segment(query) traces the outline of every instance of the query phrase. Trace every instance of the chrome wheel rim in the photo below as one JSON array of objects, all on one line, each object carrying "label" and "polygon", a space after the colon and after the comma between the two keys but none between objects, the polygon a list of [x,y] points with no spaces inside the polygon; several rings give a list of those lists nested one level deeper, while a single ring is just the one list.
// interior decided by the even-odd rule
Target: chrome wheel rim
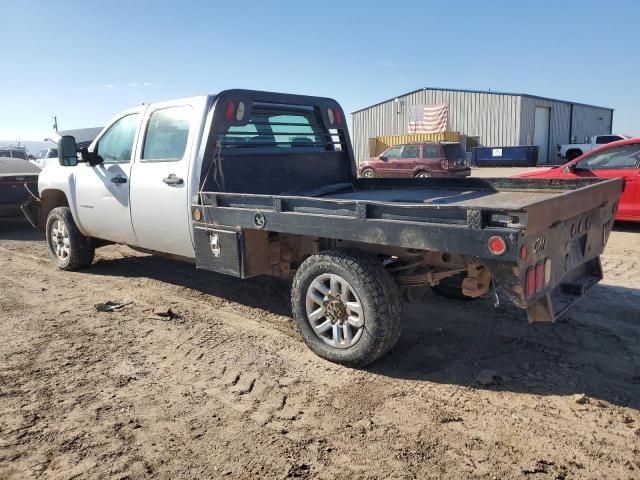
[{"label": "chrome wheel rim", "polygon": [[421,173],[420,173],[415,177],[420,178],[428,178],[431,176],[427,173],[423,172]]},{"label": "chrome wheel rim", "polygon": [[331,347],[341,349],[349,348],[359,341],[364,330],[365,320],[362,303],[352,286],[343,278],[338,275],[326,273],[319,276],[313,280],[308,288],[306,296],[306,308],[307,318],[315,334]]},{"label": "chrome wheel rim", "polygon": [[64,223],[59,220],[55,220],[52,225],[50,243],[54,254],[61,260],[66,260],[70,254],[70,246],[69,233]]},{"label": "chrome wheel rim", "polygon": [[370,170],[366,170],[363,174],[363,177],[366,178],[373,178],[374,176],[374,172]]}]

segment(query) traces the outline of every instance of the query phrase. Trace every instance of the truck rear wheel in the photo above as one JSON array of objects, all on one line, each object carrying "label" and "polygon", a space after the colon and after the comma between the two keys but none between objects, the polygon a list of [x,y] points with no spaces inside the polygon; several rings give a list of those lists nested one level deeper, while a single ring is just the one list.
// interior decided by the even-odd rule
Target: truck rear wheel
[{"label": "truck rear wheel", "polygon": [[401,328],[401,306],[398,288],[390,275],[376,258],[363,252],[340,250],[331,250],[310,256],[302,263],[295,276],[292,288],[292,307],[294,317],[301,335],[310,349],[319,356],[332,362],[354,367],[363,367],[373,362],[391,349],[399,339]]},{"label": "truck rear wheel", "polygon": [[95,249],[90,239],[86,238],[78,229],[68,207],[58,207],[51,210],[47,218],[46,225],[46,237],[49,253],[55,265],[59,268],[65,270],[73,270],[89,266],[92,262],[95,254]]}]

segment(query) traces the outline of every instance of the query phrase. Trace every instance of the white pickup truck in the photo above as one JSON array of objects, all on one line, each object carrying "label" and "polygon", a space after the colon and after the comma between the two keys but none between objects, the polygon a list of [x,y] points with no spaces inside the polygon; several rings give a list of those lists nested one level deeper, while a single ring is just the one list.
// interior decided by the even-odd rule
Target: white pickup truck
[{"label": "white pickup truck", "polygon": [[138,106],[118,114],[79,157],[75,137],[63,135],[58,142],[59,163],[46,165],[39,177],[40,200],[23,209],[32,222],[44,225],[49,252],[54,264],[66,271],[90,266],[97,246],[119,242],[144,251],[194,263],[195,267],[244,279],[264,274],[291,278],[292,313],[302,338],[315,353],[328,360],[352,366],[367,365],[391,349],[401,334],[401,300],[417,302],[431,286],[440,295],[472,299],[487,295],[501,296],[527,311],[529,321],[553,321],[603,277],[599,257],[607,241],[623,184],[622,180],[578,179],[574,180],[449,178],[358,179],[344,112],[334,99],[246,90],[228,90],[217,94]]},{"label": "white pickup truck", "polygon": [[559,145],[557,147],[559,157],[564,158],[568,161],[570,161],[588,152],[605,144],[621,140],[632,138],[625,135],[609,134],[604,135],[599,135],[591,136],[588,143],[574,143]]}]

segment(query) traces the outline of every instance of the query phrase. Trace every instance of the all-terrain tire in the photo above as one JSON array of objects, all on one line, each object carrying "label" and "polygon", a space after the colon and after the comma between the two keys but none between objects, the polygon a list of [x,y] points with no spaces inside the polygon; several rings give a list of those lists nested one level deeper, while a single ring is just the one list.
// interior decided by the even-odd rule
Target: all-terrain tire
[{"label": "all-terrain tire", "polygon": [[[368,253],[352,250],[341,250],[337,249],[322,252],[308,257],[301,265],[294,277],[291,294],[293,315],[301,335],[307,345],[315,354],[329,361],[352,367],[362,367],[371,363],[389,351],[396,343],[401,333],[401,306],[399,290],[391,275],[384,268],[381,261]],[[347,281],[359,298],[364,316],[364,326],[360,339],[348,348],[336,348],[324,342],[315,332],[308,318],[306,309],[307,293],[312,282],[319,277],[327,274],[338,275]]]},{"label": "all-terrain tire", "polygon": [[[91,240],[83,235],[79,230],[76,225],[69,207],[56,207],[49,213],[46,223],[46,237],[48,249],[51,257],[55,265],[62,270],[74,270],[86,267],[92,263],[95,253],[95,248]],[[56,248],[56,244],[64,248]]]}]

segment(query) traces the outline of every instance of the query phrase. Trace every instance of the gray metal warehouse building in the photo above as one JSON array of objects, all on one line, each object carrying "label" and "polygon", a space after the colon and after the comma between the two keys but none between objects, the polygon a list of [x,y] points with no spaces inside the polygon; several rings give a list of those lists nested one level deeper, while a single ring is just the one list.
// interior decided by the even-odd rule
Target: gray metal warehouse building
[{"label": "gray metal warehouse building", "polygon": [[574,142],[582,142],[591,135],[612,133],[613,108],[602,107],[524,94],[499,92],[432,88],[422,88],[356,111],[352,113],[352,132],[354,151],[358,162],[370,156],[369,147],[371,138],[408,134],[408,107],[412,105],[434,105],[447,103],[449,107],[448,131],[459,132],[468,150],[473,146],[506,146],[537,145],[539,149],[539,163],[553,163],[556,159],[556,145]]}]

